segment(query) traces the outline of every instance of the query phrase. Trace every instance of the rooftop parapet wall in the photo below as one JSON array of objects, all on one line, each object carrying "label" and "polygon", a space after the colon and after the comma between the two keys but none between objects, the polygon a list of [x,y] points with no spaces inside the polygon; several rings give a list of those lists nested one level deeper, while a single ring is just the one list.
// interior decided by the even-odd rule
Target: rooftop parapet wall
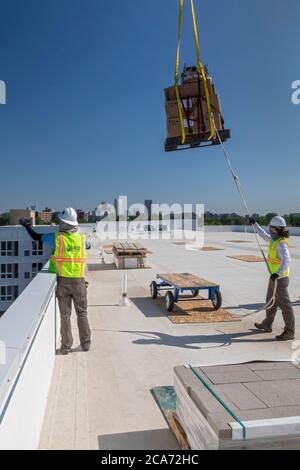
[{"label": "rooftop parapet wall", "polygon": [[55,291],[56,279],[54,275],[42,270],[0,319],[0,449],[34,449],[38,447],[39,438],[45,410],[47,397],[51,381],[55,355],[56,329],[56,308]]}]

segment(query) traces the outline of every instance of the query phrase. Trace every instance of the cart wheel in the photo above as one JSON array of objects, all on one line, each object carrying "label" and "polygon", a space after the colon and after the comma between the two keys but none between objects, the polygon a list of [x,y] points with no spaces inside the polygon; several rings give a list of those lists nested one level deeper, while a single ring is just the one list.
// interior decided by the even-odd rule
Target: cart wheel
[{"label": "cart wheel", "polygon": [[171,291],[167,291],[167,292],[165,296],[165,300],[166,310],[169,312],[173,311],[174,305],[175,300],[174,297],[173,293]]},{"label": "cart wheel", "polygon": [[156,299],[158,295],[158,290],[157,283],[154,281],[152,281],[150,285],[150,291],[152,299]]},{"label": "cart wheel", "polygon": [[213,303],[214,310],[217,310],[221,308],[222,302],[222,296],[220,291],[218,290],[216,291],[215,291],[211,299],[212,305]]},{"label": "cart wheel", "polygon": [[199,290],[193,290],[192,293],[192,297],[197,297],[199,294]]}]

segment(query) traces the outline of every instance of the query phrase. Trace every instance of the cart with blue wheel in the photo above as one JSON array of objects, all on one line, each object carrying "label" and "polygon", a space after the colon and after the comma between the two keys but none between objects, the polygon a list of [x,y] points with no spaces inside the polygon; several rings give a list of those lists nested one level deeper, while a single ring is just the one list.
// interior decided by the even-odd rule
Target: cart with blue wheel
[{"label": "cart with blue wheel", "polygon": [[[173,311],[175,303],[181,300],[186,300],[187,291],[196,300],[210,300],[214,310],[220,309],[222,304],[222,298],[219,285],[198,277],[189,273],[171,273],[169,274],[157,274],[157,281],[151,281],[150,288],[151,298],[156,299],[161,293],[161,291],[165,291],[165,302],[166,310],[169,312]],[[199,291],[208,290],[208,297],[204,299],[202,297],[199,299]],[[184,295],[184,299],[183,299],[182,295]]]}]

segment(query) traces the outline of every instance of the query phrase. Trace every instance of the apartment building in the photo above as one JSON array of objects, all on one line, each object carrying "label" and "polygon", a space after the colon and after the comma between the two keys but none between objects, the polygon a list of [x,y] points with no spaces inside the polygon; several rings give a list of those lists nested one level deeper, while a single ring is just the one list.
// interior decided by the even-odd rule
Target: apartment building
[{"label": "apartment building", "polygon": [[37,213],[40,220],[45,223],[47,224],[52,222],[53,217],[55,212],[54,211],[54,210],[50,208],[46,208],[42,211],[40,211]]},{"label": "apartment building", "polygon": [[[36,242],[31,239],[24,228],[20,226],[0,226],[0,315],[4,313],[8,308],[43,267],[48,260],[51,253],[49,247],[43,246],[43,242]],[[48,233],[56,230],[56,227],[44,226],[39,226],[35,229],[41,233]]]},{"label": "apartment building", "polygon": [[19,219],[21,218],[25,218],[30,219],[32,224],[35,225],[35,213],[33,210],[29,209],[10,209],[10,224],[14,226],[19,224]]}]

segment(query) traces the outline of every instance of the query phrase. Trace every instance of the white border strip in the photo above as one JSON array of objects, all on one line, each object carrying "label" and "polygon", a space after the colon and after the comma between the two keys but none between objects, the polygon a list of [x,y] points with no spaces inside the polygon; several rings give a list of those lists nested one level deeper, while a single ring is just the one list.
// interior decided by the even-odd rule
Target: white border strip
[{"label": "white border strip", "polygon": [[[281,437],[291,435],[300,435],[300,416],[290,416],[292,417],[280,418],[275,418],[258,420],[242,421],[246,428],[246,439],[266,438]],[[239,424],[235,422],[230,422],[229,424],[232,429],[232,440],[243,440],[243,430]]]}]

